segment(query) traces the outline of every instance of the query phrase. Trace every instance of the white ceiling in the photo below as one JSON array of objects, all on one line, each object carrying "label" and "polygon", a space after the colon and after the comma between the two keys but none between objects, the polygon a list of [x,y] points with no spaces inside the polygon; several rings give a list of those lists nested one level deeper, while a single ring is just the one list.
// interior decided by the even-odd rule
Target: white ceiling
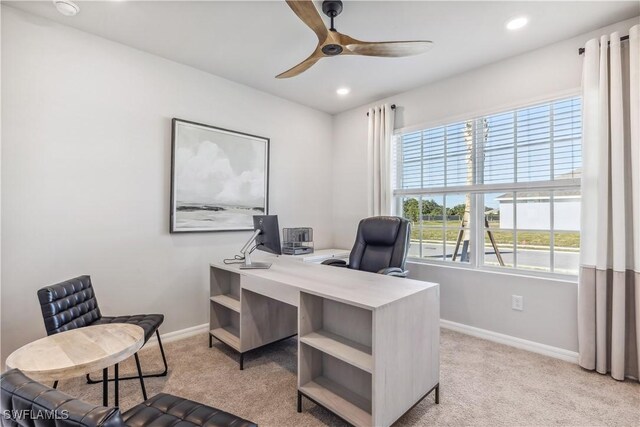
[{"label": "white ceiling", "polygon": [[[313,51],[318,39],[293,13],[284,1],[198,1],[194,2],[144,1],[77,1],[82,11],[75,17],[62,16],[49,1],[3,2],[12,6],[65,24],[211,73],[329,113],[336,113],[455,74],[575,36],[640,14],[640,1],[549,2],[355,1],[348,1],[336,22],[337,30],[359,39],[373,41],[423,39],[435,41],[435,45],[427,54],[405,58],[380,58],[349,56],[323,59],[308,71],[295,78],[276,80],[274,76],[300,62]],[[530,25],[516,32],[505,30],[505,21],[521,13],[530,17]],[[348,86],[353,90],[347,97],[339,97],[335,91],[339,86]]]}]

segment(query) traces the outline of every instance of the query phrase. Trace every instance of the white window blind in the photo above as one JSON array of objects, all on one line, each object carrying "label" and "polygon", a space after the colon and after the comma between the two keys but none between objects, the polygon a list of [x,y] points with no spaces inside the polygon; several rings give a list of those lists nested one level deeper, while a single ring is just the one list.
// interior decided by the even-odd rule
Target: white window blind
[{"label": "white window blind", "polygon": [[399,147],[395,195],[447,193],[452,191],[475,192],[537,187],[550,188],[579,184],[581,161],[581,101],[578,96],[554,101],[414,132],[402,134],[398,140]]}]

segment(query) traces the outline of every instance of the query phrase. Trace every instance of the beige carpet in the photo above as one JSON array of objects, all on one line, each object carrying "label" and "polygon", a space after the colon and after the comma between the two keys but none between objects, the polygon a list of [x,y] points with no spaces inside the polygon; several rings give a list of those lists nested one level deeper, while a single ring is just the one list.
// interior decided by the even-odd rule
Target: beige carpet
[{"label": "beige carpet", "polygon": [[[441,336],[441,403],[435,406],[432,394],[398,421],[395,425],[507,425],[640,426],[640,384],[631,381],[617,382],[609,377],[582,370],[576,365],[449,331],[443,330]],[[231,412],[264,426],[302,426],[345,425],[341,420],[305,399],[303,414],[296,413],[296,356],[297,342],[294,338],[245,355],[245,371],[238,371],[238,356],[217,342],[209,350],[206,334],[165,344],[170,370],[168,377],[146,379],[148,395],[165,392],[191,399]],[[101,404],[101,385],[87,385],[81,378],[62,382],[59,388],[68,393],[95,403]],[[142,400],[138,381],[123,381],[120,386],[121,406],[124,411]],[[142,369],[159,369],[161,361],[156,346],[141,352]],[[129,360],[120,371],[133,371],[134,364]]]}]

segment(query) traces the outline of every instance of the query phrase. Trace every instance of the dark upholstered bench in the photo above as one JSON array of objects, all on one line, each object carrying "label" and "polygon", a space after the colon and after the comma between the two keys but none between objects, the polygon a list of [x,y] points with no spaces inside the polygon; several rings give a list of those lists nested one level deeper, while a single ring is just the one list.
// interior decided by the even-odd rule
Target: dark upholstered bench
[{"label": "dark upholstered bench", "polygon": [[79,427],[144,427],[148,426],[159,427],[220,427],[224,426],[239,427],[257,426],[251,422],[214,408],[195,402],[167,394],[159,394],[121,414],[118,408],[93,405],[71,397],[66,394],[29,379],[17,369],[4,372],[0,378],[1,393],[0,398],[0,421],[2,426],[11,427]]}]

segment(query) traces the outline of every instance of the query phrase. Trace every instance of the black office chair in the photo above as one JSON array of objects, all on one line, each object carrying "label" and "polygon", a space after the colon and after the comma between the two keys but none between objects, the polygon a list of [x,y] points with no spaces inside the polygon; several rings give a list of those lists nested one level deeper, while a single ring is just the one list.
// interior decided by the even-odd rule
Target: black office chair
[{"label": "black office chair", "polygon": [[0,418],[0,426],[5,427],[168,427],[257,427],[254,423],[215,408],[169,394],[161,393],[122,413],[119,408],[98,406],[74,398],[30,379],[17,369],[4,372],[0,377],[0,407],[2,411]]},{"label": "black office chair", "polygon": [[[139,326],[145,331],[145,344],[155,333],[157,338],[164,366],[164,370],[158,373],[142,375],[138,354],[134,355],[138,372],[138,376],[120,378],[120,380],[139,379],[141,383],[142,392],[146,401],[146,392],[142,378],[166,376],[168,369],[167,362],[158,329],[163,322],[164,316],[160,314],[129,315],[113,317],[103,316],[100,311],[92,285],[90,276],[84,275],[53,285],[42,288],[37,292],[39,300],[47,334],[49,335],[86,326],[110,323],[127,323]],[[91,378],[87,374],[87,382],[92,384],[102,382]]]},{"label": "black office chair", "polygon": [[321,264],[359,270],[400,277],[407,277],[408,271],[404,269],[409,246],[411,225],[409,221],[401,217],[385,216],[365,218],[360,221],[357,232],[356,241],[351,251],[348,264],[343,260],[334,259],[326,260]]}]

